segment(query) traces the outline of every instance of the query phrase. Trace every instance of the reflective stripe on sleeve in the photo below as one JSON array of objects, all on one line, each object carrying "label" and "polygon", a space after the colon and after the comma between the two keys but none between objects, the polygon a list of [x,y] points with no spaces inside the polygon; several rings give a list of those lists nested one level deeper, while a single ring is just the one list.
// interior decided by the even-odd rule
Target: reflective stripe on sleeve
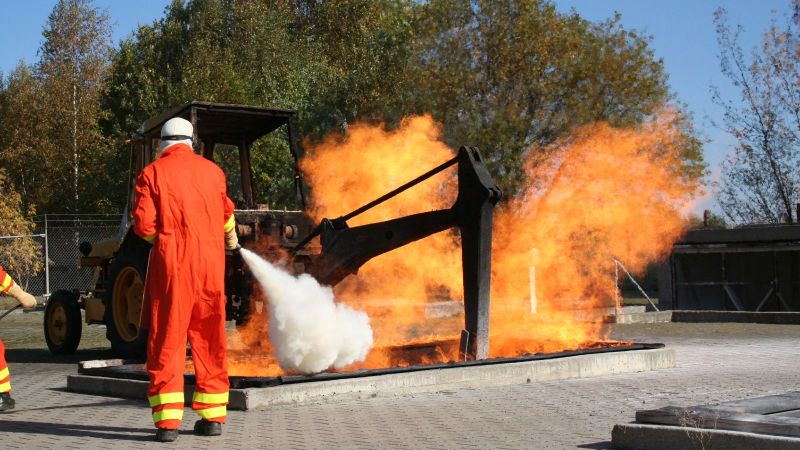
[{"label": "reflective stripe on sleeve", "polygon": [[9,376],[9,370],[7,367],[1,370],[0,371],[0,380],[2,380]]},{"label": "reflective stripe on sleeve", "polygon": [[235,216],[232,214],[224,226],[224,232],[227,233],[234,229],[235,225]]},{"label": "reflective stripe on sleeve", "polygon": [[164,404],[177,403],[184,403],[184,392],[171,392],[169,393],[163,393],[154,395],[149,397],[148,400],[151,407],[153,407]]},{"label": "reflective stripe on sleeve", "polygon": [[144,240],[150,243],[153,243],[157,235],[157,233],[156,233],[151,234],[151,235],[143,237]]},{"label": "reflective stripe on sleeve", "polygon": [[183,414],[183,409],[165,409],[160,411],[159,411],[152,414],[154,424],[164,420],[182,420]]},{"label": "reflective stripe on sleeve", "polygon": [[2,393],[9,392],[11,389],[11,385],[10,381],[8,382],[7,382],[0,384],[0,393]]},{"label": "reflective stripe on sleeve", "polygon": [[13,285],[13,280],[11,276],[6,273],[2,280],[0,280],[0,292],[4,292],[11,288]]},{"label": "reflective stripe on sleeve", "polygon": [[222,417],[226,416],[226,406],[220,406],[216,407],[209,408],[196,410],[197,414],[201,416],[202,418],[207,419]]},{"label": "reflective stripe on sleeve", "polygon": [[229,392],[213,394],[211,393],[194,392],[192,400],[196,402],[208,404],[217,404],[228,403],[229,399]]}]

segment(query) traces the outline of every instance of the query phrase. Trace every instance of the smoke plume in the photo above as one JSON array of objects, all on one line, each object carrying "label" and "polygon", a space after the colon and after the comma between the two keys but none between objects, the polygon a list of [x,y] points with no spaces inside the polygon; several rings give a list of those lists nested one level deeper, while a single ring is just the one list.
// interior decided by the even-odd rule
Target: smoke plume
[{"label": "smoke plume", "polygon": [[275,267],[251,251],[241,249],[242,257],[261,286],[269,302],[269,335],[274,345],[278,361],[283,369],[309,373],[320,372],[333,367],[338,369],[365,359],[373,343],[373,333],[366,313],[354,310],[346,305],[335,303],[332,288],[320,285],[312,276],[305,274],[294,276]]}]

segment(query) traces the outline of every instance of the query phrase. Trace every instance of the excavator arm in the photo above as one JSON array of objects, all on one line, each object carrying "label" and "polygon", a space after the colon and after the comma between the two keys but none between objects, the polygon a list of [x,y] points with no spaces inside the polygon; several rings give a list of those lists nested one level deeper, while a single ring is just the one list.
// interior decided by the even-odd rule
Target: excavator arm
[{"label": "excavator arm", "polygon": [[[455,227],[460,230],[462,258],[465,317],[465,326],[461,336],[461,351],[466,359],[483,359],[488,357],[488,351],[492,224],[493,208],[502,195],[484,164],[477,148],[463,146],[455,157],[387,194],[344,216],[334,219],[323,219],[317,227],[292,250],[294,254],[319,235],[322,251],[305,266],[305,270],[323,284],[335,285],[348,275],[356,273],[360,267],[372,258],[433,234]],[[387,221],[352,227],[347,225],[347,221],[456,164],[458,165],[458,197],[451,208],[412,215]]]}]

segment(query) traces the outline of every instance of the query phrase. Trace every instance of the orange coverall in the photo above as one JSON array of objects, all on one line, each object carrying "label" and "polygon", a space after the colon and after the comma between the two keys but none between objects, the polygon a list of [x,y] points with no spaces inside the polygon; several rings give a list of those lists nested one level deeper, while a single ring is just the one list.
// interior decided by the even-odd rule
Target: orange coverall
[{"label": "orange coverall", "polygon": [[[0,342],[0,393],[7,393],[11,391],[10,375],[6,359],[5,358],[5,348],[1,339]],[[9,291],[14,284],[13,279],[7,274],[2,266],[0,266],[0,293],[5,293]]]},{"label": "orange coverall", "polygon": [[183,416],[185,355],[187,335],[190,342],[196,377],[196,388],[191,406],[202,418],[214,422],[225,423],[229,387],[226,354],[224,275],[225,271],[224,234],[235,226],[233,214],[234,205],[227,196],[225,175],[216,164],[196,154],[185,143],[177,143],[165,149],[157,160],[143,169],[136,183],[133,229],[137,235],[153,243],[145,284],[145,302],[150,305],[149,332],[146,367],[150,378],[148,396],[154,422],[157,428],[177,429]]}]

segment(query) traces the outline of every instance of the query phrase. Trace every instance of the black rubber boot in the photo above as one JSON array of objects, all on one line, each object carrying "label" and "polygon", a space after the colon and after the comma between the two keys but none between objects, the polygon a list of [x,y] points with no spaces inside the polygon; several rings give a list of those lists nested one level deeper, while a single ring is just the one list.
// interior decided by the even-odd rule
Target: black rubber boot
[{"label": "black rubber boot", "polygon": [[214,422],[209,421],[205,419],[201,419],[196,421],[194,425],[194,433],[198,435],[207,436],[217,436],[221,435],[222,427],[220,423]]},{"label": "black rubber boot", "polygon": [[170,429],[158,428],[156,434],[156,441],[161,442],[171,442],[175,441],[178,437],[178,430],[174,429]]},{"label": "black rubber boot", "polygon": [[0,393],[0,411],[6,411],[15,408],[15,401],[8,392]]}]

